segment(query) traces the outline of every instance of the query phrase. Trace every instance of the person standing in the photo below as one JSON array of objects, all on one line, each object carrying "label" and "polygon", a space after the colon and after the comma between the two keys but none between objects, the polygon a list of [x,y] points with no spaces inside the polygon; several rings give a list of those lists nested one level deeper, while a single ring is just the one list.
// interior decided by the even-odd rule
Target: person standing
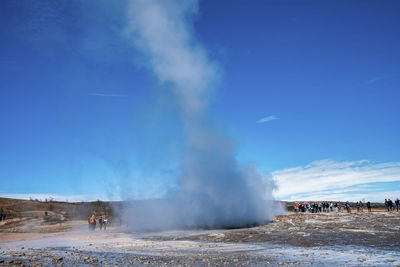
[{"label": "person standing", "polygon": [[89,220],[90,220],[91,231],[92,229],[94,232],[96,225],[96,220],[94,215],[92,215]]},{"label": "person standing", "polygon": [[368,212],[371,212],[371,204],[369,200],[367,203],[367,206]]},{"label": "person standing", "polygon": [[7,210],[6,209],[2,210],[4,209],[1,209],[0,214],[0,221],[5,221],[6,219],[7,214]]},{"label": "person standing", "polygon": [[345,205],[347,210],[347,213],[351,213],[351,208],[348,200]]},{"label": "person standing", "polygon": [[398,197],[395,201],[397,212],[399,212],[400,205],[400,201]]},{"label": "person standing", "polygon": [[99,220],[99,224],[100,232],[102,230],[103,226],[103,219],[101,216]]},{"label": "person standing", "polygon": [[393,203],[391,199],[388,199],[388,204],[389,210],[390,212],[394,211],[394,208]]},{"label": "person standing", "polygon": [[108,223],[107,219],[103,219],[103,223],[104,231],[106,231],[107,223]]}]

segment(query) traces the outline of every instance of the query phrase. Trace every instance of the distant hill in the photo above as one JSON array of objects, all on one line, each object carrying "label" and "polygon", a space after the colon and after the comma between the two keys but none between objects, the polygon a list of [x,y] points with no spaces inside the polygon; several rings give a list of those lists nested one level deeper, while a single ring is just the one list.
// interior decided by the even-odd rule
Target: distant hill
[{"label": "distant hill", "polygon": [[[0,198],[0,208],[7,214],[7,218],[35,217],[44,215],[46,211],[49,214],[61,214],[69,219],[86,219],[93,214],[98,215],[103,215],[109,217],[115,217],[122,206],[123,202],[115,202],[99,201],[101,200],[90,202],[66,202],[50,200],[40,201],[42,200],[26,200],[6,198]],[[314,202],[318,203],[324,201],[281,201],[288,211],[292,210],[295,203],[310,203]],[[384,203],[371,203],[372,208],[378,208],[380,209],[385,208]],[[356,203],[354,202],[350,202],[351,206],[355,207]],[[337,201],[331,201],[334,203]]]},{"label": "distant hill", "polygon": [[44,215],[47,211],[47,214],[62,214],[71,219],[86,219],[92,214],[109,216],[113,216],[113,205],[118,205],[118,202],[106,202],[102,201],[86,202],[64,202],[51,200],[49,201],[27,200],[4,198],[0,198],[0,207],[7,216],[7,218],[35,217]]}]

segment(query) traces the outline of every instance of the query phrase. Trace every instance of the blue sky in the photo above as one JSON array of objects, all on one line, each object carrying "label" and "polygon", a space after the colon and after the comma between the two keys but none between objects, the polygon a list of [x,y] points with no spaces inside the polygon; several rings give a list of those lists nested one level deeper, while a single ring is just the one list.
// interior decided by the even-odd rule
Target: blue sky
[{"label": "blue sky", "polygon": [[[223,130],[237,142],[237,159],[254,164],[262,174],[274,176],[280,186],[276,194],[279,199],[336,198],[365,198],[400,197],[400,125],[399,120],[400,48],[400,1],[225,1],[200,0],[197,15],[193,19],[193,34],[216,65],[219,73],[211,98],[211,114]],[[67,199],[92,198],[115,199],[126,196],[140,198],[159,196],[175,186],[175,178],[183,148],[181,120],[171,93],[160,86],[153,74],[144,67],[145,58],[126,36],[127,18],[125,2],[91,1],[18,1],[6,0],[0,2],[0,91],[0,195],[19,196],[53,194]],[[297,191],[290,186],[311,181],[319,186],[317,192],[312,188]],[[341,186],[331,181],[338,177],[354,181]]]}]

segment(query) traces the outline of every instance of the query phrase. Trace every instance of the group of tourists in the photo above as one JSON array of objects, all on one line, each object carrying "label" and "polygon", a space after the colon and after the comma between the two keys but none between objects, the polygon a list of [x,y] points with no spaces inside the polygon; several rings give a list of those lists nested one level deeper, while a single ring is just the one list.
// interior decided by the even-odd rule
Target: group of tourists
[{"label": "group of tourists", "polygon": [[334,211],[341,212],[342,207],[339,201],[334,203],[332,202],[323,202],[315,203],[317,202],[313,202],[311,203],[303,203],[295,204],[294,207],[294,211],[297,212],[308,212],[312,213],[325,212],[332,212]]},{"label": "group of tourists", "polygon": [[397,198],[394,203],[393,205],[393,201],[390,199],[385,199],[385,204],[387,211],[392,212],[390,211],[394,211],[394,204],[395,204],[397,212],[399,212],[400,204],[399,198]]},{"label": "group of tourists", "polygon": [[[356,204],[357,212],[361,212],[359,211],[363,212],[364,210],[364,205],[362,201],[358,201]],[[368,211],[369,212],[371,212],[371,203],[368,201],[366,204]]]},{"label": "group of tourists", "polygon": [[[349,202],[350,201],[348,201],[344,203],[338,202],[323,202],[315,203],[317,202],[307,203],[303,203],[295,204],[294,207],[294,212],[307,212],[311,213],[328,212],[339,212],[346,211],[351,214],[351,206]],[[356,203],[357,212],[363,211],[364,209],[364,204],[361,200]],[[371,212],[371,203],[368,201],[366,204],[368,211]]]},{"label": "group of tourists", "polygon": [[[348,201],[344,203],[338,202],[323,202],[315,203],[317,202],[307,203],[298,203],[294,204],[293,209],[294,207],[294,212],[307,212],[311,213],[326,212],[334,212],[332,211],[340,212],[345,211],[350,214],[352,207],[349,201]],[[387,211],[392,212],[394,211],[394,207],[396,207],[396,211],[399,212],[400,206],[400,201],[398,197],[394,202],[390,199],[385,199],[385,204]],[[357,212],[364,212],[364,203],[361,201],[357,201],[355,205]],[[371,213],[371,203],[368,201],[366,204],[367,211]]]},{"label": "group of tourists", "polygon": [[[88,222],[89,226],[89,230],[95,231],[94,230],[96,229],[97,221],[94,215],[93,214],[90,218],[89,216]],[[108,220],[102,216],[98,219],[99,229],[102,230],[104,229],[104,232],[107,228]]]}]

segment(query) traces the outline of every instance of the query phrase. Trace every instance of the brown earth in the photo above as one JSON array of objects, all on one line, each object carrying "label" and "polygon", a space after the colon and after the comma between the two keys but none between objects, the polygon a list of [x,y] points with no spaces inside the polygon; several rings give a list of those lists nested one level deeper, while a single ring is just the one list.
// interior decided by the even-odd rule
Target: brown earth
[{"label": "brown earth", "polygon": [[275,217],[272,223],[258,227],[232,230],[224,232],[223,235],[198,235],[187,237],[178,238],[178,240],[198,240],[210,242],[228,242],[239,243],[246,242],[250,243],[257,242],[265,242],[303,247],[338,246],[348,245],[385,248],[400,248],[400,217],[398,212],[364,212],[348,214],[342,213],[331,212],[329,213],[319,213],[315,214],[303,213],[292,214]]},{"label": "brown earth", "polygon": [[121,228],[109,227],[107,231],[87,231],[87,219],[80,219],[72,212],[83,211],[82,207],[92,207],[86,203],[72,203],[56,202],[46,203],[31,201],[17,201],[0,199],[0,207],[7,208],[9,215],[5,222],[0,222],[0,266],[125,266],[129,265],[204,266],[229,265],[246,266],[280,265],[297,266],[307,266],[311,265],[324,266],[340,265],[357,266],[400,266],[400,215],[396,212],[387,212],[383,209],[374,209],[374,212],[354,212],[350,214],[333,212],[312,214],[306,213],[291,213],[275,217],[271,223],[250,228],[178,231],[154,233],[130,233]]}]

